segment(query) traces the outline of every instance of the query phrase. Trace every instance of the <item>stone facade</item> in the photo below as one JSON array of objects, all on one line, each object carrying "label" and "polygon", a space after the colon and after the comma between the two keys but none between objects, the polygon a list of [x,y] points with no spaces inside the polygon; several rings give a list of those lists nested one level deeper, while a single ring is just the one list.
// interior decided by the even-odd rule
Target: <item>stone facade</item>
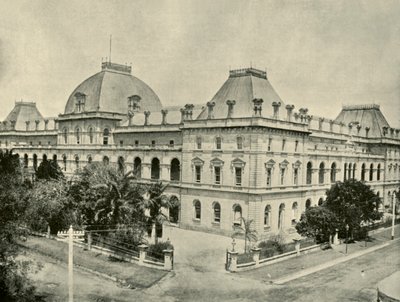
[{"label": "stone facade", "polygon": [[[378,193],[382,201],[382,210],[390,205],[392,192],[400,186],[400,144],[399,129],[390,128],[377,105],[351,106],[344,107],[336,119],[311,116],[306,108],[295,109],[293,105],[285,105],[272,88],[265,73],[251,68],[230,72],[229,78],[212,100],[202,107],[188,104],[182,108],[171,106],[158,110],[159,100],[149,87],[136,78],[132,87],[123,87],[120,92],[102,91],[101,101],[91,96],[86,99],[90,92],[109,89],[116,80],[129,83],[131,69],[111,63],[99,73],[80,84],[70,97],[65,113],[52,120],[39,117],[31,120],[26,112],[22,117],[17,114],[1,123],[0,134],[0,148],[11,148],[18,154],[27,170],[32,172],[45,157],[56,160],[68,176],[83,168],[89,162],[103,162],[115,165],[122,170],[133,170],[144,183],[158,179],[169,184],[168,192],[181,200],[180,210],[169,214],[180,227],[229,235],[240,222],[240,217],[251,218],[261,239],[282,230],[291,233],[305,208],[323,202],[326,190],[335,182],[351,178],[363,180]],[[120,98],[114,112],[104,95]],[[36,104],[25,106],[36,112]],[[26,103],[17,103],[22,108]]]}]

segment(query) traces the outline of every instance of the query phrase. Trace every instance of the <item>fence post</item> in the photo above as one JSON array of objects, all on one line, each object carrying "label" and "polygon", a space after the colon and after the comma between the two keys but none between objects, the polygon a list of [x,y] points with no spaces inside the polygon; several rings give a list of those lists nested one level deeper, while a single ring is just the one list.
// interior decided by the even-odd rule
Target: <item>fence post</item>
[{"label": "fence post", "polygon": [[88,233],[88,249],[90,252],[92,245],[92,234],[90,230]]},{"label": "fence post", "polygon": [[336,229],[335,232],[333,240],[333,244],[335,245],[339,245],[340,244],[338,236],[338,231],[340,230]]},{"label": "fence post", "polygon": [[236,272],[237,270],[237,262],[238,252],[234,251],[228,251],[228,252],[230,255],[231,260],[230,263],[230,267],[228,268],[230,272]]},{"label": "fence post", "polygon": [[147,253],[148,246],[144,244],[138,246],[139,250],[139,265],[143,265],[144,263],[145,258]]},{"label": "fence post", "polygon": [[164,256],[164,269],[168,270],[172,270],[173,268],[173,250],[171,249],[165,249],[167,250],[163,250]]},{"label": "fence post", "polygon": [[296,255],[299,256],[300,256],[300,239],[293,239],[294,243],[295,241],[295,245]]},{"label": "fence post", "polygon": [[259,267],[260,254],[261,250],[260,248],[254,247],[252,248],[253,258],[254,263],[255,261],[255,266],[258,267]]},{"label": "fence post", "polygon": [[50,226],[48,223],[47,228],[47,233],[46,238],[51,238],[51,233]]}]

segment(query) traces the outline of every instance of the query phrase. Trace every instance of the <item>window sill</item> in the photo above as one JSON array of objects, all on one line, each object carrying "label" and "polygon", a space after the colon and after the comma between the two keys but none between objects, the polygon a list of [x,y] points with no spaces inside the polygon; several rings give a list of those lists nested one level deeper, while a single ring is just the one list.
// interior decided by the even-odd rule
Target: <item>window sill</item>
[{"label": "window sill", "polygon": [[200,224],[201,223],[201,219],[196,218],[192,218],[192,221],[197,224]]},{"label": "window sill", "polygon": [[220,228],[220,222],[212,222],[212,226],[218,228]]},{"label": "window sill", "polygon": [[237,185],[233,187],[235,190],[242,190],[243,189],[242,186],[239,186]]},{"label": "window sill", "polygon": [[221,188],[221,185],[219,184],[215,184],[214,183],[213,188]]}]

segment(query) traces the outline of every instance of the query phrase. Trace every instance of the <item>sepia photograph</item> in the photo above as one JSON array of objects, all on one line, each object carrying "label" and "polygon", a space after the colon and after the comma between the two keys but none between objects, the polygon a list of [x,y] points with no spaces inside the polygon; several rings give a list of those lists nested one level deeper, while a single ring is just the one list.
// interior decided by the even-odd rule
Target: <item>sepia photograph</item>
[{"label": "sepia photograph", "polygon": [[317,301],[400,302],[400,0],[149,0],[0,0],[0,301],[9,302],[187,302]]}]

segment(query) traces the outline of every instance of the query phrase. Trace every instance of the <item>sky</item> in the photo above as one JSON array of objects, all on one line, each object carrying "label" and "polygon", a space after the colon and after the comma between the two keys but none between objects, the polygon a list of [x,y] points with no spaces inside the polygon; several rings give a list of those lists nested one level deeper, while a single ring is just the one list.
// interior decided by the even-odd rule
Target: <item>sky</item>
[{"label": "sky", "polygon": [[229,70],[252,66],[267,71],[269,81],[286,104],[294,104],[296,108],[308,107],[311,115],[335,118],[343,105],[380,103],[383,113],[392,127],[400,128],[400,1],[360,1],[356,0],[292,1],[283,0],[269,1],[208,0],[134,1],[90,1],[60,0],[10,1],[0,0],[1,9],[0,28],[0,120],[4,119],[13,107],[16,100],[35,101],[43,116],[56,116],[63,112],[67,99],[77,85],[100,70],[102,58],[109,56],[109,40],[112,33],[112,62],[132,65],[134,75],[146,82],[157,94],[164,105],[204,104],[211,99],[227,78]]}]

